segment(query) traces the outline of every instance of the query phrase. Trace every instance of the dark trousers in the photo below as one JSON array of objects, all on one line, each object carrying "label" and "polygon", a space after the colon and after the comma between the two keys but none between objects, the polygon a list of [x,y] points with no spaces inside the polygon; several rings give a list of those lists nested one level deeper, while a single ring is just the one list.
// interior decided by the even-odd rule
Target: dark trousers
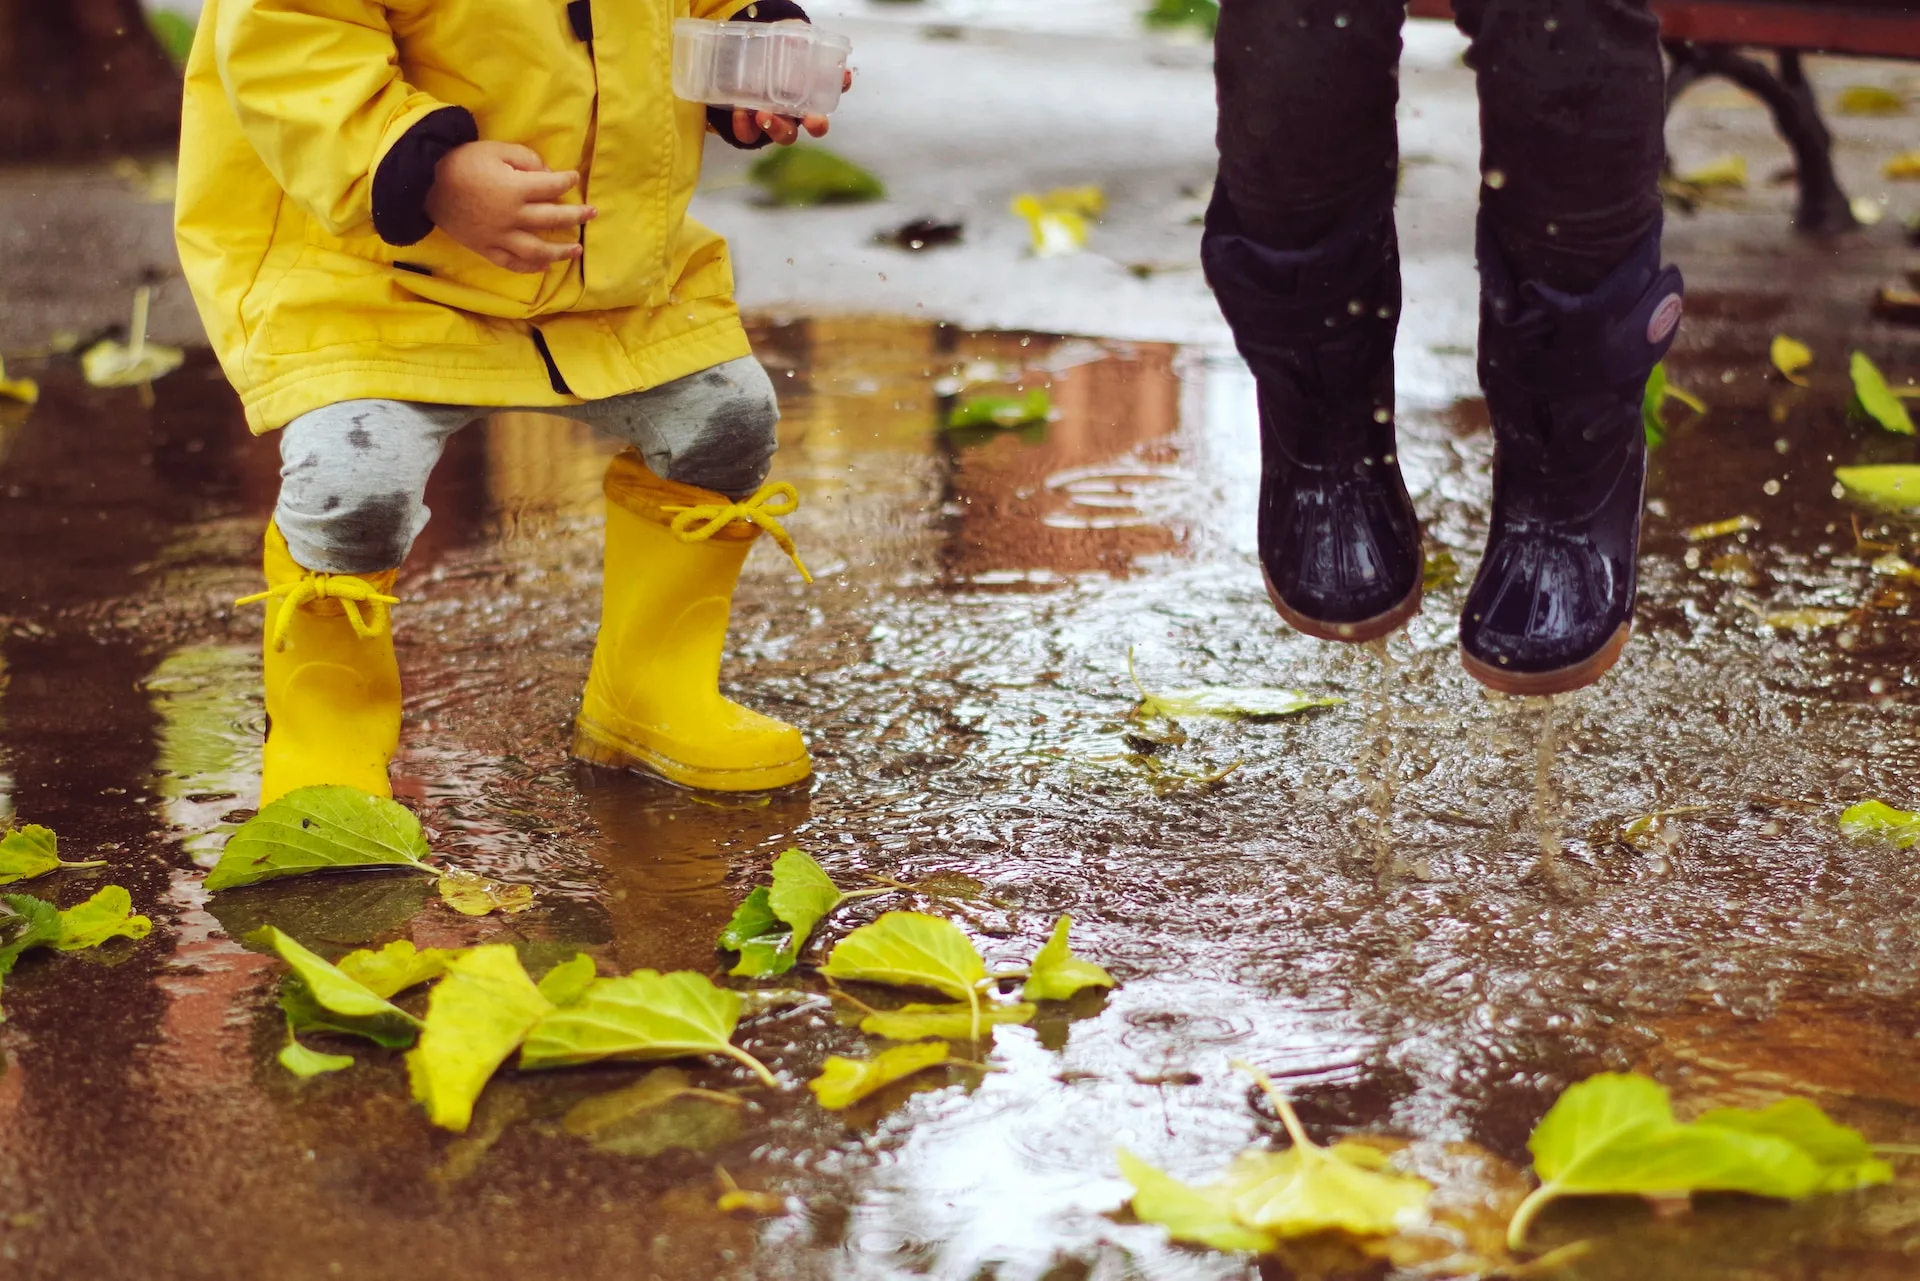
[{"label": "dark trousers", "polygon": [[[1664,77],[1656,20],[1643,0],[1454,0],[1458,25],[1472,40],[1467,62],[1477,72],[1482,136],[1481,197],[1487,222],[1514,276],[1585,294],[1653,228],[1662,215],[1657,181],[1663,161]],[[1395,113],[1404,0],[1223,0],[1216,44],[1220,181],[1245,233],[1278,249],[1304,249],[1320,240],[1364,202],[1398,161]]]}]

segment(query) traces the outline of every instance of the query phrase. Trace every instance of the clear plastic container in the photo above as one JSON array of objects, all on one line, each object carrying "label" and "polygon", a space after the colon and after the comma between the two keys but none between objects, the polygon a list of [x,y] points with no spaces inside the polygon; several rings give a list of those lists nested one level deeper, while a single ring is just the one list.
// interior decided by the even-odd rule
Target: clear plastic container
[{"label": "clear plastic container", "polygon": [[851,41],[798,21],[767,24],[682,18],[674,23],[673,90],[680,99],[712,105],[771,111],[792,116],[831,114],[840,100]]}]

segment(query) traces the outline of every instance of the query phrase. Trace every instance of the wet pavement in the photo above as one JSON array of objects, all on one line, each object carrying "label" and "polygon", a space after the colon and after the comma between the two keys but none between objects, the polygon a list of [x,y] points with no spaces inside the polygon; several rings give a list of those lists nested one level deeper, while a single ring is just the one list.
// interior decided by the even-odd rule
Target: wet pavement
[{"label": "wet pavement", "polygon": [[[428,496],[435,516],[404,576],[397,627],[408,705],[395,791],[422,814],[439,858],[538,888],[536,908],[516,918],[457,917],[412,877],[321,878],[206,897],[198,878],[258,789],[258,616],[228,603],[252,589],[276,468],[204,355],[140,396],[86,389],[69,362],[42,362],[43,403],[0,424],[0,811],[57,828],[67,854],[111,863],[30,887],[70,904],[111,878],[156,920],[153,936],[104,959],[36,958],[8,981],[0,1053],[0,1254],[6,1276],[495,1277],[1215,1278],[1255,1275],[1246,1261],[1177,1248],[1122,1214],[1115,1144],[1197,1179],[1273,1127],[1230,1060],[1271,1070],[1319,1136],[1366,1130],[1410,1139],[1422,1168],[1463,1170],[1460,1196],[1489,1216],[1513,1202],[1528,1131],[1564,1085],[1602,1067],[1650,1070],[1674,1087],[1682,1112],[1803,1092],[1884,1143],[1920,1142],[1913,856],[1838,835],[1838,810],[1867,795],[1910,806],[1920,749],[1912,671],[1920,597],[1876,575],[1830,476],[1833,462],[1910,460],[1914,445],[1847,421],[1840,352],[1862,344],[1899,376],[1918,368],[1913,337],[1869,322],[1853,297],[1765,288],[1697,295],[1673,372],[1712,412],[1674,427],[1654,466],[1637,639],[1600,687],[1543,704],[1486,695],[1458,669],[1452,630],[1463,587],[1445,584],[1383,653],[1289,635],[1266,604],[1253,557],[1251,386],[1239,363],[1203,349],[994,333],[889,319],[761,323],[753,335],[784,396],[782,477],[806,495],[793,529],[820,581],[808,589],[765,547],[751,558],[735,613],[728,690],[806,730],[819,772],[804,794],[720,800],[570,764],[564,745],[596,626],[601,443],[563,420],[503,416],[457,436]],[[1018,963],[1070,911],[1077,948],[1121,980],[994,1041],[991,1074],[928,1075],[836,1116],[797,1086],[864,1042],[805,970],[741,1037],[789,1086],[770,1093],[735,1068],[686,1064],[693,1081],[749,1100],[657,1130],[593,1126],[570,1108],[644,1079],[643,1067],[498,1077],[465,1137],[434,1132],[409,1100],[399,1057],[357,1048],[359,1067],[302,1085],[278,1067],[277,966],[234,940],[268,921],[329,952],[400,937],[424,946],[511,940],[535,970],[585,948],[604,969],[725,969],[711,938],[777,852],[809,849],[843,885],[874,875],[976,887],[962,900],[875,899],[835,919],[830,937],[890,905],[957,914],[994,962]],[[1920,1264],[1920,1200],[1900,1187],[1794,1207],[1721,1199],[1682,1219],[1616,1205],[1554,1211],[1541,1238],[1601,1242],[1569,1275],[1905,1278]],[[1402,454],[1431,538],[1470,576],[1483,532],[1490,442],[1477,400],[1406,414]],[[1127,740],[1129,650],[1146,685],[1268,684],[1346,696],[1347,705],[1271,723],[1186,722],[1189,742],[1144,759]],[[938,428],[958,383],[1050,387],[1059,417],[1043,429],[965,434]],[[1808,391],[1764,371],[1767,338],[1786,327],[1821,353]],[[786,1197],[784,1214],[748,1219],[718,1212],[721,1176]],[[1856,611],[1845,625],[1797,633],[1763,616],[1811,607]],[[1920,531],[1868,517],[1864,536],[1915,553]],[[1695,544],[1686,528],[1744,514],[1758,529]],[[1261,1275],[1379,1275],[1311,1261]]]}]

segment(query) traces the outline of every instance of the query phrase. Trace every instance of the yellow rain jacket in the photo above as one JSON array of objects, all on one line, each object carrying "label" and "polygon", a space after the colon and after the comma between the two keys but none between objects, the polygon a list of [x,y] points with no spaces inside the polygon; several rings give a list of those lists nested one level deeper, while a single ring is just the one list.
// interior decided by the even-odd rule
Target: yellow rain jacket
[{"label": "yellow rain jacket", "polygon": [[[208,334],[256,432],[276,429],[303,413],[340,400],[375,397],[450,404],[551,406],[639,391],[747,354],[724,240],[685,215],[699,171],[706,121],[704,108],[671,95],[671,24],[677,16],[728,18],[749,0],[653,0],[597,0],[588,42],[577,35],[564,0],[207,0],[188,67],[175,227],[182,262]],[[437,230],[406,248],[386,244],[374,230],[370,192],[381,159],[418,121],[447,105],[467,108],[484,139],[530,146],[553,171],[580,170],[583,189],[566,197],[596,204],[600,216],[584,228],[584,257],[529,275],[500,269]],[[556,391],[535,331],[571,394]]]}]

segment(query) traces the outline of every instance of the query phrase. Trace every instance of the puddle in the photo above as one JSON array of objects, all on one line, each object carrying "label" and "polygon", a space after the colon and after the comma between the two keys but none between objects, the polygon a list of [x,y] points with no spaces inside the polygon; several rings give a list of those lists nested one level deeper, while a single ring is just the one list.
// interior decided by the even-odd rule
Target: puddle
[{"label": "puddle", "polygon": [[[569,763],[566,737],[597,623],[602,441],[550,417],[505,416],[456,436],[428,498],[435,517],[402,579],[396,630],[409,703],[395,785],[450,862],[538,888],[534,909],[511,919],[455,917],[419,881],[372,876],[203,897],[196,878],[258,786],[257,615],[228,603],[251,589],[277,470],[203,357],[159,384],[153,410],[47,367],[36,414],[0,434],[0,811],[57,827],[68,849],[107,859],[157,929],[119,965],[33,964],[8,981],[0,1050],[0,1256],[17,1276],[114,1275],[132,1257],[160,1276],[661,1277],[1224,1278],[1256,1275],[1244,1261],[1180,1249],[1122,1215],[1114,1145],[1195,1178],[1270,1129],[1230,1060],[1268,1067],[1319,1135],[1367,1128],[1418,1140],[1450,1160],[1525,1164],[1524,1137],[1565,1084],[1602,1067],[1654,1069],[1693,1108],[1803,1091],[1886,1142],[1920,1141],[1920,1101],[1906,1071],[1920,958],[1910,854],[1841,839],[1833,818],[1855,798],[1915,803],[1914,601],[1871,571],[1826,461],[1910,457],[1911,443],[1863,436],[1828,392],[1794,399],[1757,364],[1780,308],[1710,300],[1673,373],[1714,412],[1673,430],[1656,460],[1638,632],[1615,676],[1545,711],[1486,696],[1458,669],[1452,625],[1483,534],[1488,433],[1474,404],[1407,417],[1402,451],[1432,537],[1462,568],[1381,656],[1290,635],[1271,613],[1253,559],[1251,387],[1238,363],[1203,353],[870,319],[759,325],[754,338],[783,395],[781,477],[806,496],[792,527],[820,581],[809,590],[765,547],[749,558],[723,680],[731,694],[804,727],[819,771],[808,794],[722,802]],[[804,1090],[753,1093],[743,1116],[621,1121],[600,1144],[585,1120],[626,1108],[643,1068],[502,1077],[461,1139],[427,1128],[396,1058],[359,1049],[354,1070],[301,1085],[275,1065],[274,966],[233,939],[269,921],[337,950],[370,940],[513,941],[538,966],[586,949],[606,967],[723,970],[711,938],[774,855],[803,845],[840,881],[963,874],[985,885],[963,916],[993,961],[1027,957],[1060,912],[1122,986],[997,1038],[992,1075],[929,1076],[840,1116],[819,1111]],[[1920,1209],[1899,1189],[1792,1209],[1721,1201],[1680,1222],[1606,1206],[1547,1216],[1548,1235],[1613,1234],[1568,1276],[1897,1277],[1920,1242]],[[1181,768],[1240,766],[1215,784],[1165,787],[1127,759],[1128,649],[1149,686],[1272,685],[1346,695],[1347,705],[1272,723],[1186,721]],[[819,999],[754,1015],[742,1040],[795,1085],[866,1039]],[[965,435],[941,428],[954,397],[981,381],[1048,388],[1056,415],[1039,428]],[[1768,626],[1749,608],[1866,610],[1848,626],[1798,633]],[[722,1170],[741,1187],[786,1197],[784,1215],[736,1218],[715,1209]],[[1743,514],[1759,526],[1698,547],[1683,531]],[[1915,554],[1916,531],[1868,520],[1864,533]],[[743,1085],[727,1068],[684,1064],[695,1088]],[[75,875],[47,889],[65,904],[98,883]],[[1738,548],[1738,582],[1712,568]]]}]

